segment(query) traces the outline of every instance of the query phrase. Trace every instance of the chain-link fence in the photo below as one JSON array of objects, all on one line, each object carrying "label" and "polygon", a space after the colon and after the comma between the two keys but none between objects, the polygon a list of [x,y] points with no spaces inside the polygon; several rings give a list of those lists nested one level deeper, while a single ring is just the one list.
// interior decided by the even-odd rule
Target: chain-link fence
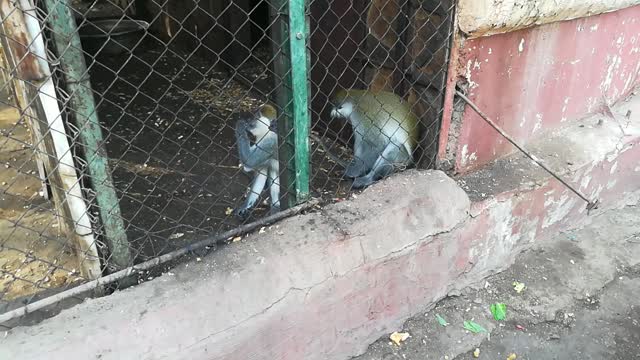
[{"label": "chain-link fence", "polygon": [[[105,1],[39,0],[1,0],[3,69],[0,153],[2,163],[0,213],[0,315],[38,300],[158,257],[185,253],[189,246],[210,236],[229,234],[247,224],[315,197],[327,203],[348,198],[352,192],[395,171],[414,166],[430,169],[435,164],[454,8],[452,0],[288,0],[117,0]],[[157,272],[136,271],[138,282],[154,277]],[[120,285],[131,284],[131,277],[119,277]]]}]

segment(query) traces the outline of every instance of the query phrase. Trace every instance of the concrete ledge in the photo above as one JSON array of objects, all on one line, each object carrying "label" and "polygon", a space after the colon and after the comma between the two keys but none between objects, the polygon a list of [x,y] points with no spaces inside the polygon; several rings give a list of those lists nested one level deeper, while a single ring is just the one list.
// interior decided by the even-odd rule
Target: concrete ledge
[{"label": "concrete ledge", "polygon": [[509,0],[460,0],[458,6],[459,28],[470,37],[477,37],[509,32],[526,28],[532,26],[596,15],[621,9],[640,4],[639,0],[565,0],[561,1],[553,0],[521,1]]},{"label": "concrete ledge", "polygon": [[[323,211],[293,218],[224,248],[200,261],[180,265],[170,274],[104,298],[90,300],[40,324],[12,329],[2,341],[0,359],[292,359],[345,359],[360,352],[381,335],[397,329],[406,318],[429,307],[444,296],[508,266],[517,253],[531,245],[534,240],[586,222],[585,205],[560,184],[515,158],[503,160],[521,166],[494,167],[458,180],[472,196],[473,202],[456,182],[439,171],[409,171],[377,184],[354,199],[327,207]],[[610,120],[598,125],[597,118],[585,120],[584,127],[560,132],[540,142],[539,151],[547,149],[556,167],[575,160],[571,175],[591,195],[597,195],[607,207],[615,207],[632,197],[636,202],[640,180],[639,117],[635,116],[625,128]],[[632,101],[614,110],[623,115],[629,109],[640,115],[640,101]]]}]

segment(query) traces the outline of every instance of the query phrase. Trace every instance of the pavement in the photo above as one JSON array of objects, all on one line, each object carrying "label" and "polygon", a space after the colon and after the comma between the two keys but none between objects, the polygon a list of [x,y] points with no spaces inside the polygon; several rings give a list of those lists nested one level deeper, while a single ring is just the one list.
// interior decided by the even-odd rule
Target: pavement
[{"label": "pavement", "polygon": [[[518,256],[516,262],[504,272],[492,276],[476,285],[451,294],[433,307],[415,315],[395,331],[408,337],[397,345],[391,341],[389,334],[370,345],[366,353],[354,358],[359,360],[432,359],[460,360],[465,359],[517,360],[558,359],[640,359],[640,206],[636,205],[592,215],[589,225],[579,229],[558,234],[552,238],[540,241],[530,250]],[[495,320],[489,307],[496,303],[506,304],[506,318],[500,322]],[[471,321],[485,329],[477,334],[463,327],[465,321]],[[436,314],[446,321],[446,326],[439,324]],[[516,290],[517,283],[524,284],[524,288]]]}]

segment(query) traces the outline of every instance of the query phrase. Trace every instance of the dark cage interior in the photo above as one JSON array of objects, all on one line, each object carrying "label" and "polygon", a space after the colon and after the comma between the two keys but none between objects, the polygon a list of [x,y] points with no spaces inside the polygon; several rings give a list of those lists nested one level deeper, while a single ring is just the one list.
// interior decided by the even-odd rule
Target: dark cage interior
[{"label": "dark cage interior", "polygon": [[[288,31],[287,1],[283,0],[36,0],[37,10],[30,15],[38,20],[48,54],[44,56],[53,74],[56,99],[64,120],[67,140],[73,151],[78,179],[85,187],[83,195],[88,205],[101,254],[101,273],[109,273],[123,265],[113,267],[102,215],[118,208],[121,215],[132,264],[155,258],[206,237],[239,227],[244,222],[233,214],[245,197],[251,179],[239,165],[235,121],[269,101],[279,104],[279,97],[292,88],[286,82],[291,73],[285,65],[289,51]],[[332,96],[340,89],[361,89],[373,94],[388,92],[397,95],[418,121],[417,145],[410,149],[415,161],[403,165],[434,168],[451,39],[454,0],[308,0],[308,78],[311,136],[309,181],[311,195],[327,202],[344,200],[353,194],[352,180],[344,178],[345,168],[335,160],[354,158],[355,132],[347,120],[331,118]],[[73,81],[68,81],[67,66],[57,58],[66,51],[52,23],[60,18],[48,16],[46,3],[70,7],[79,36],[88,75],[77,81],[89,80],[101,132],[117,202],[107,209],[96,202],[95,180],[87,172],[88,165],[98,157],[79,144],[84,122],[71,101]],[[21,278],[11,271],[12,278],[0,290],[0,303],[54,287],[34,278],[26,291],[13,292]],[[37,210],[52,217],[46,223],[53,224],[57,207],[42,199]],[[264,192],[251,219],[263,217],[269,209],[265,204],[269,191]],[[75,284],[84,279],[73,265],[64,265]],[[27,227],[24,214],[8,220],[14,226]],[[62,267],[49,257],[44,268]],[[26,128],[27,118],[19,113],[17,122]],[[24,168],[35,174],[34,162]],[[10,66],[3,65],[6,73],[16,73]],[[9,147],[0,144],[0,153],[10,151]],[[8,197],[12,182],[2,189]],[[288,160],[280,158],[280,172]],[[4,266],[2,257],[7,253],[0,250],[0,266]],[[70,276],[59,287],[70,286]],[[19,138],[19,144],[28,144],[31,140]],[[47,231],[38,229],[41,238]]]}]

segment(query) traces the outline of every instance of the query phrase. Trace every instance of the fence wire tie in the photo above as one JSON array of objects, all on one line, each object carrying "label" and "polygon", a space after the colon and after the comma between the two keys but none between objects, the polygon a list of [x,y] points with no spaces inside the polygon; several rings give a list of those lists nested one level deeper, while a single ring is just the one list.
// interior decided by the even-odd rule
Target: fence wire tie
[{"label": "fence wire tie", "polygon": [[464,94],[460,91],[456,89],[456,95],[466,102],[478,115],[502,136],[521,152],[536,164],[556,179],[567,188],[580,198],[587,203],[586,209],[587,211],[587,215],[589,215],[591,211],[597,209],[600,204],[599,199],[590,200],[578,190],[563,179],[543,163],[543,162],[520,145],[501,128],[486,115],[482,111],[479,107]]}]

